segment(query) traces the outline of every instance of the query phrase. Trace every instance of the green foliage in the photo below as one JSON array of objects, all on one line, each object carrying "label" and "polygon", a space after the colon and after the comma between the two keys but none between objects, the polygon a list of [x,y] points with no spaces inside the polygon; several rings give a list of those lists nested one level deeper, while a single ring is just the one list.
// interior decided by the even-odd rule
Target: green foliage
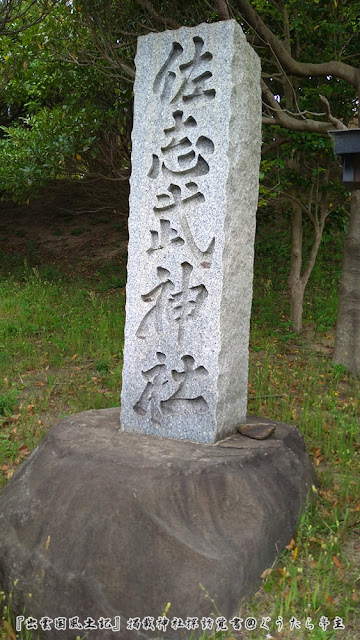
[{"label": "green foliage", "polygon": [[[16,404],[16,392],[11,391],[4,393],[0,393],[0,416],[4,416],[11,413],[14,408]],[[10,327],[5,327],[5,332],[7,329],[8,335],[13,335],[15,327],[10,325]]]},{"label": "green foliage", "polygon": [[[18,200],[30,195],[35,195],[39,189],[50,181],[64,177],[66,161],[70,158],[77,157],[81,161],[81,153],[88,150],[96,141],[95,133],[102,124],[101,119],[94,109],[82,108],[79,113],[70,112],[65,105],[56,105],[51,109],[44,107],[34,115],[22,119],[22,123],[9,127],[1,127],[6,135],[0,142],[0,181],[3,191]],[[96,155],[96,149],[93,147],[93,154]]]},{"label": "green foliage", "polygon": [[[115,170],[128,169],[128,159],[121,145],[128,145],[128,133],[123,137],[128,121],[136,35],[155,28],[165,28],[167,18],[188,26],[218,19],[216,9],[196,2],[182,3],[177,0],[169,0],[153,7],[165,21],[154,19],[143,6],[130,0],[119,3],[114,0],[80,0],[75,3],[47,3],[52,9],[48,15],[43,15],[44,2],[28,3],[29,9],[23,18],[15,9],[10,30],[4,30],[0,43],[2,101],[0,107],[0,195],[24,201],[50,181],[70,175],[76,179],[87,174],[113,176]],[[287,37],[294,56],[301,61],[321,62],[332,59],[344,60],[356,65],[360,60],[356,40],[359,29],[358,3],[335,2],[325,7],[321,2],[290,0],[283,2],[289,19],[287,27],[277,6],[263,0],[256,0],[251,3],[280,40]],[[332,152],[330,142],[325,137],[287,132],[289,142],[271,157],[263,159],[260,192],[260,207],[274,206],[274,197],[294,186],[309,189],[308,172],[301,177],[290,174],[288,159],[299,153],[312,158],[310,170],[317,172],[325,170]],[[314,117],[308,111],[318,107],[319,92],[327,97],[334,114],[346,123],[354,116],[354,91],[343,81],[327,76],[323,78],[301,77],[290,106],[285,83],[279,82],[275,72],[270,84],[281,105],[293,111],[298,109],[308,117]],[[274,71],[269,52],[261,48],[264,71]],[[109,138],[114,142],[119,154],[114,156],[115,168],[102,160],[113,156],[109,149]],[[274,137],[274,130],[266,129],[264,145]],[[323,152],[327,161],[316,166],[315,155],[318,159]],[[234,9],[236,18],[246,28],[240,14]],[[102,153],[104,143],[108,152]]]},{"label": "green foliage", "polygon": [[[67,4],[59,3],[53,11],[40,23],[20,32],[16,37],[4,36],[0,40],[0,57],[3,61],[0,73],[0,85],[2,89],[2,102],[0,108],[0,196],[22,201],[37,194],[40,188],[50,182],[68,175],[76,179],[95,171],[100,147],[108,137],[122,134],[127,115],[124,105],[129,103],[130,91],[122,87],[111,78],[99,77],[96,69],[90,65],[78,65],[66,48],[74,38],[86,38],[88,34],[76,31],[72,11]],[[121,161],[117,168],[121,170]]]},{"label": "green foliage", "polygon": [[[334,156],[332,144],[329,135],[306,132],[298,132],[286,130],[278,127],[266,127],[263,132],[263,149],[270,148],[274,144],[273,149],[262,158],[260,180],[260,196],[259,207],[274,207],[277,203],[273,200],[277,198],[283,199],[288,194],[294,194],[307,205],[310,197],[314,198],[325,195],[333,214],[336,208],[342,206],[342,212],[345,213],[343,202],[348,202],[349,198],[341,182],[341,169],[340,164]],[[273,143],[277,138],[280,142],[277,146]]]},{"label": "green foliage", "polygon": [[[283,219],[279,216],[272,221],[274,228],[270,233],[268,219],[259,219],[255,248],[256,252],[256,257],[254,269],[254,289],[255,293],[252,309],[252,326],[259,329],[263,326],[270,328],[279,336],[281,341],[289,341],[294,335],[288,319],[289,313],[289,307],[287,297],[287,281],[289,269],[288,258],[291,247],[289,230]],[[337,292],[341,270],[344,233],[329,226],[325,233],[316,264],[310,277],[309,284],[305,294],[304,307],[304,325],[313,324],[315,332],[324,333],[335,326],[337,315]],[[311,237],[307,236],[304,241],[304,253],[306,258],[311,245]]]}]

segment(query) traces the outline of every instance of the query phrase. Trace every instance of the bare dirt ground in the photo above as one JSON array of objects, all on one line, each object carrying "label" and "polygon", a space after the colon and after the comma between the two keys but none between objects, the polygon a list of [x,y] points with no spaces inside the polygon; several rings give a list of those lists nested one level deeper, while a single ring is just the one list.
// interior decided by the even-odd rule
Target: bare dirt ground
[{"label": "bare dirt ground", "polygon": [[115,208],[101,205],[85,191],[80,183],[66,184],[44,191],[39,198],[32,200],[27,204],[20,205],[10,202],[0,202],[0,267],[6,270],[4,261],[19,262],[27,260],[29,265],[52,265],[66,275],[90,275],[101,266],[111,263],[124,263],[127,246],[127,183],[123,188]]}]

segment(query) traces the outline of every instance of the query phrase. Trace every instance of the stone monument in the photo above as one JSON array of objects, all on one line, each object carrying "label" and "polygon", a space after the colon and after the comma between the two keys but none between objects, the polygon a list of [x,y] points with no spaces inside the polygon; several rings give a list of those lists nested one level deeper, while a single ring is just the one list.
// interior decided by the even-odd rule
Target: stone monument
[{"label": "stone monument", "polygon": [[138,41],[136,69],[130,203],[127,296],[121,422],[124,431],[211,443],[230,435],[246,417],[249,327],[252,293],[255,218],[257,206],[261,135],[260,61],[236,22],[231,20],[143,36]]},{"label": "stone monument", "polygon": [[[126,334],[122,402],[122,431],[119,431],[119,408],[93,410],[69,416],[53,427],[0,493],[0,587],[12,596],[12,611],[42,640],[75,639],[97,629],[94,639],[111,640],[118,629],[123,640],[188,640],[192,628],[197,636],[213,622],[215,608],[230,622],[238,614],[240,602],[257,588],[263,570],[272,566],[280,550],[289,542],[315,477],[300,433],[295,427],[246,415],[249,319],[251,302],[253,247],[260,147],[260,71],[258,59],[234,20],[146,36],[139,39],[135,92]],[[261,441],[246,437],[249,428],[271,436]],[[246,419],[248,428],[232,435],[237,425]]]}]

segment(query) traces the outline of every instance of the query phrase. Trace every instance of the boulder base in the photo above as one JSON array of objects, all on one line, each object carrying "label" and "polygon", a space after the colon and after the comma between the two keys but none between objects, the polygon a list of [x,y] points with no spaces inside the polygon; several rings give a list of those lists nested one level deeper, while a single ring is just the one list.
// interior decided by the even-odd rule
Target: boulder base
[{"label": "boulder base", "polygon": [[[267,421],[277,429],[270,438],[260,441],[237,434],[215,445],[211,445],[119,432],[119,409],[107,409],[71,415],[53,428],[0,493],[0,588],[13,593],[14,612],[37,618],[78,617],[82,623],[89,617],[95,619],[121,617],[121,632],[106,630],[89,632],[89,638],[153,639],[164,636],[158,631],[126,630],[128,618],[160,617],[167,603],[172,603],[167,613],[168,619],[222,615],[229,619],[237,612],[241,600],[252,593],[260,582],[260,576],[289,541],[315,477],[300,434],[294,426]],[[86,631],[43,631],[39,628],[39,637],[50,638],[84,636]],[[172,631],[169,626],[165,637],[183,637],[180,630]],[[256,423],[258,419],[253,417],[246,420]]]}]

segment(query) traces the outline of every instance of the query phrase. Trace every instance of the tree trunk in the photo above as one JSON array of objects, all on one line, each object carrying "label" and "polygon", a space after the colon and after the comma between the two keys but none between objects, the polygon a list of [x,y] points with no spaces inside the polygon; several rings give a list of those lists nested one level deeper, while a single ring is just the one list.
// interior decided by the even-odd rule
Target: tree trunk
[{"label": "tree trunk", "polygon": [[339,288],[339,304],[335,344],[333,359],[335,363],[343,365],[356,376],[360,371],[360,189],[352,193],[351,201],[349,227],[344,246],[344,251],[342,271]]},{"label": "tree trunk", "polygon": [[303,240],[302,217],[302,208],[300,204],[293,199],[292,226],[292,244],[289,279],[288,277],[288,283],[290,302],[290,318],[296,333],[300,333],[302,329],[303,303],[304,295],[307,284],[315,263],[322,237],[326,215],[322,216],[320,222],[314,219],[314,237],[313,242],[305,269],[302,272],[302,244]]},{"label": "tree trunk", "polygon": [[290,302],[290,319],[293,324],[296,333],[301,332],[302,328],[303,299],[304,295],[304,287],[301,279],[302,257],[302,211],[301,206],[297,203],[293,201],[292,220],[291,225],[292,241],[290,267],[290,271],[288,279],[288,283]]},{"label": "tree trunk", "polygon": [[290,291],[290,319],[293,325],[294,331],[299,334],[302,330],[303,303],[305,288],[302,281],[300,280],[295,284],[293,285]]}]

